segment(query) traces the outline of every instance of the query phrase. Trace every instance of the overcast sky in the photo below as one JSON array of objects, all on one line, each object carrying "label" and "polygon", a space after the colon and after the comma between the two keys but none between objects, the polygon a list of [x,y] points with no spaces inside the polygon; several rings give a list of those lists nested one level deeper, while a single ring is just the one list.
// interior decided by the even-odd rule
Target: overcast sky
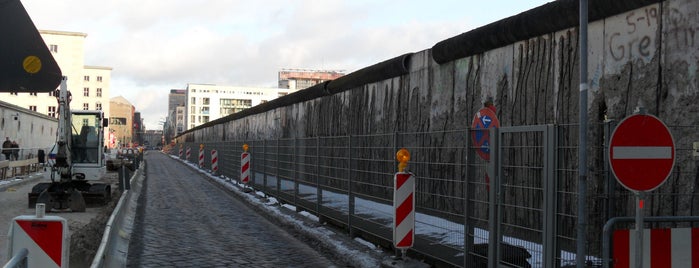
[{"label": "overcast sky", "polygon": [[85,64],[112,67],[111,97],[122,96],[131,102],[142,115],[147,129],[161,129],[159,122],[164,121],[167,113],[167,95],[171,89],[184,89],[188,83],[203,83],[232,86],[254,86],[277,87],[277,71],[284,68],[342,70],[348,73],[405,53],[425,50],[442,40],[547,3],[550,0],[431,0],[309,0],[305,1],[241,0],[97,0],[21,0],[38,29],[80,32],[87,34]]}]

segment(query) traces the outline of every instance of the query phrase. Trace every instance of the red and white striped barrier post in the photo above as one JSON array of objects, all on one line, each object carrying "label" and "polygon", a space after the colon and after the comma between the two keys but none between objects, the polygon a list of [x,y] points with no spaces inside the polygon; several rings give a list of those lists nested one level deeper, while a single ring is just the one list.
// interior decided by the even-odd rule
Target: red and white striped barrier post
[{"label": "red and white striped barrier post", "polygon": [[614,267],[628,268],[641,266],[653,268],[660,267],[699,267],[699,228],[673,228],[671,229],[644,229],[643,242],[644,246],[641,259],[642,263],[637,263],[636,252],[631,248],[637,243],[637,239],[631,230],[618,230],[613,233],[613,259]]},{"label": "red and white striped barrier post", "polygon": [[181,143],[179,147],[179,152],[178,156],[181,160],[182,159],[183,153],[183,148]]},{"label": "red and white striped barrier post", "polygon": [[199,158],[198,164],[200,169],[204,167],[204,144],[200,144],[199,153],[199,155],[198,160]]},{"label": "red and white striped barrier post", "polygon": [[247,144],[244,144],[243,147],[244,152],[241,155],[241,175],[240,179],[243,184],[246,185],[249,183],[250,177],[250,153],[247,152],[249,147]]},{"label": "red and white striped barrier post", "polygon": [[216,174],[218,170],[218,155],[217,150],[213,149],[211,151],[211,169],[213,174]]},{"label": "red and white striped barrier post", "polygon": [[189,161],[191,154],[191,148],[189,147],[187,147],[186,152],[186,158],[185,160]]},{"label": "red and white striped barrier post", "polygon": [[394,191],[393,202],[394,206],[393,229],[393,241],[396,249],[401,249],[402,255],[405,255],[407,249],[413,246],[414,240],[415,218],[415,202],[414,198],[415,186],[415,178],[412,173],[404,171],[410,158],[410,154],[407,149],[403,148],[396,153],[396,159],[400,162],[399,166],[399,170],[394,176]]}]

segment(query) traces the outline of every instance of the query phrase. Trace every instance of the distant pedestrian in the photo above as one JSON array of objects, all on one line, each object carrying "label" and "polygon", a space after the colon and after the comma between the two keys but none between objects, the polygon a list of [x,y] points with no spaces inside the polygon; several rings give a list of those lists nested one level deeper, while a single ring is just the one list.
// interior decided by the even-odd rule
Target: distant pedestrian
[{"label": "distant pedestrian", "polygon": [[11,147],[12,143],[9,138],[10,137],[6,137],[6,140],[3,142],[2,147],[2,154],[4,154],[6,160],[11,160],[12,150],[11,152]]},{"label": "distant pedestrian", "polygon": [[19,156],[19,145],[15,142],[17,141],[12,141],[11,146],[12,156],[13,160],[18,160]]}]

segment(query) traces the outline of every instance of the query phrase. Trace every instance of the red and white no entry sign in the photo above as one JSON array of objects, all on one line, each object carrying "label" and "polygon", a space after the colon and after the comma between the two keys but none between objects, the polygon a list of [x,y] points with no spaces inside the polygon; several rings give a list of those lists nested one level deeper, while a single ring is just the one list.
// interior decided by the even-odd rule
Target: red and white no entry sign
[{"label": "red and white no entry sign", "polygon": [[632,191],[650,191],[655,189],[667,180],[673,168],[675,159],[675,147],[673,138],[667,126],[655,116],[644,114],[637,114],[628,117],[621,121],[612,134],[608,153],[611,168],[618,181],[625,187]]}]

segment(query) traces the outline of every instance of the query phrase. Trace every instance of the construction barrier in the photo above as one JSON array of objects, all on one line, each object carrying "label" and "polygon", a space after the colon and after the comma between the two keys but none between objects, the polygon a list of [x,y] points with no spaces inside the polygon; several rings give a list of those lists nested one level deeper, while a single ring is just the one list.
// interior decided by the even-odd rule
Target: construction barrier
[{"label": "construction barrier", "polygon": [[68,223],[66,219],[56,216],[44,216],[45,212],[45,204],[37,204],[35,216],[19,216],[14,218],[9,231],[9,242],[8,247],[10,256],[19,255],[25,248],[28,252],[28,267],[69,267],[69,247],[70,239]]},{"label": "construction barrier", "polygon": [[403,171],[409,159],[409,154],[407,150],[401,149],[397,154],[397,158],[400,163],[399,170],[394,176],[394,189],[393,204],[394,208],[393,227],[393,240],[395,248],[404,250],[413,246],[414,240],[415,216],[415,201],[414,197],[415,187],[415,179],[414,174]]},{"label": "construction barrier", "polygon": [[[699,228],[667,228],[663,229],[644,229],[643,242],[644,245],[642,254],[643,258],[643,267],[651,267],[649,268],[664,267],[670,268],[677,267],[699,267]],[[631,234],[636,230],[618,230],[613,233],[613,255],[614,261],[613,267],[623,268],[630,267],[637,267],[635,262],[636,258],[635,253],[632,249],[636,242],[636,236]]]},{"label": "construction barrier", "polygon": [[216,150],[211,150],[211,167],[212,173],[217,173],[218,171],[218,154]]},{"label": "construction barrier", "polygon": [[241,155],[241,182],[245,184],[248,184],[250,179],[250,153],[244,151]]},{"label": "construction barrier", "polygon": [[198,158],[198,164],[199,168],[203,168],[204,166],[204,146],[202,145],[200,145],[199,153]]}]

